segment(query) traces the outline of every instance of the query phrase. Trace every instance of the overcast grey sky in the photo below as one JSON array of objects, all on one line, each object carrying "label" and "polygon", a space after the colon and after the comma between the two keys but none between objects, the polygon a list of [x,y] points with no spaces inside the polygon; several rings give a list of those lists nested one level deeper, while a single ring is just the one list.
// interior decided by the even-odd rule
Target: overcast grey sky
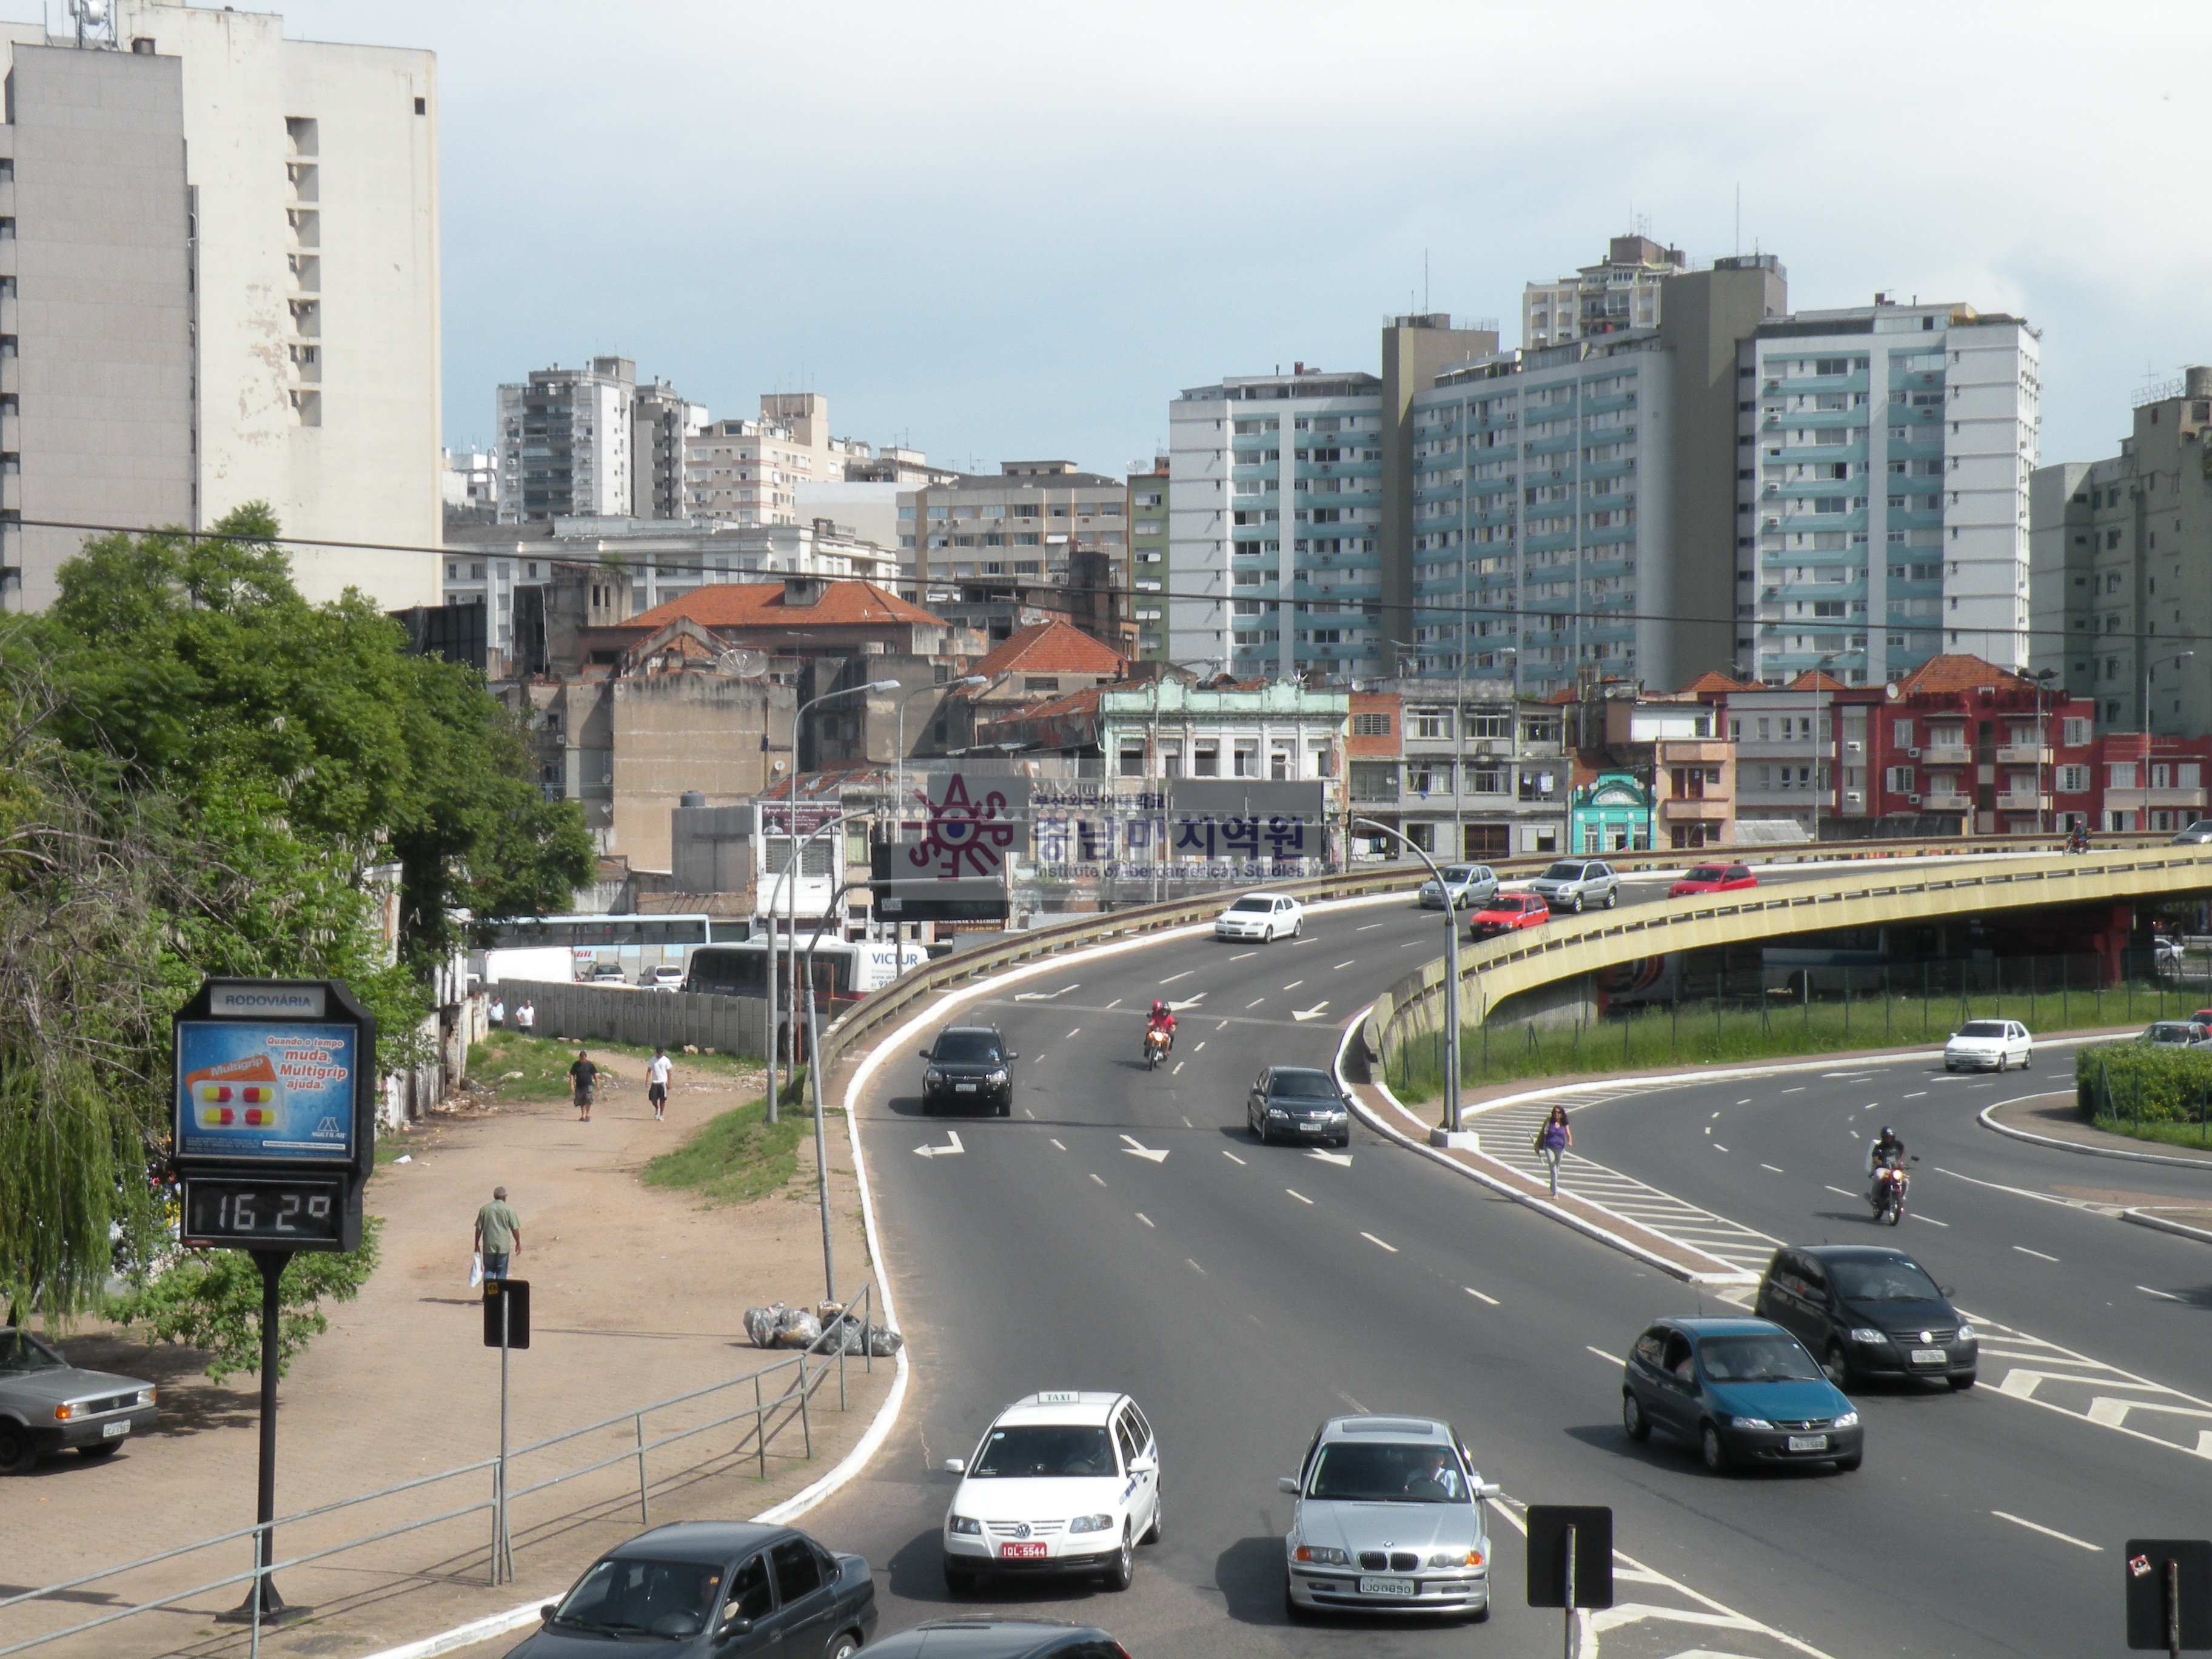
[{"label": "overcast grey sky", "polygon": [[750,414],[762,390],[819,390],[840,434],[910,441],[944,462],[1062,456],[1109,471],[1151,453],[1179,388],[1293,362],[1374,369],[1382,317],[1420,299],[1425,252],[1431,306],[1516,328],[1521,284],[1593,261],[1632,216],[1699,260],[1733,252],[1739,184],[1743,242],[1781,255],[1796,307],[1865,304],[1877,289],[2022,313],[2044,332],[2044,461],[2107,453],[2143,380],[2212,356],[2212,218],[2201,210],[2212,6],[2027,3],[1541,5],[1367,3],[611,4],[575,0],[297,0],[283,8],[293,35],[427,46],[440,57],[446,433],[454,443],[490,436],[493,386],[539,366],[619,351],[720,414]]}]

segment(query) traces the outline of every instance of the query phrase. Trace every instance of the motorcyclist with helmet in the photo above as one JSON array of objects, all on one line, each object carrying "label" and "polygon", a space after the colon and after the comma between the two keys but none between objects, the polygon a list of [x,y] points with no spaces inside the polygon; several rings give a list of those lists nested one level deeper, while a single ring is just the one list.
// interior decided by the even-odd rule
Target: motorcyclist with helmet
[{"label": "motorcyclist with helmet", "polygon": [[1147,1040],[1156,1031],[1164,1036],[1167,1049],[1171,1050],[1176,1025],[1173,1012],[1164,1000],[1155,1000],[1147,1018],[1146,1031]]},{"label": "motorcyclist with helmet", "polygon": [[1906,1158],[1905,1144],[1888,1125],[1884,1125],[1869,1147],[1866,1165],[1871,1182],[1868,1197],[1879,1213],[1886,1207],[1883,1189],[1887,1179],[1884,1172],[1890,1170],[1901,1172]]}]

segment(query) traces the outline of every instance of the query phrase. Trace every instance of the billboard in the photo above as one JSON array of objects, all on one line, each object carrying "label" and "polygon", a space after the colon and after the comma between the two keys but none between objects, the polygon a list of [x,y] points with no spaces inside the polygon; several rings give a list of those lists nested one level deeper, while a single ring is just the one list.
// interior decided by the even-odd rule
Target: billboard
[{"label": "billboard", "polygon": [[1031,796],[1033,876],[1040,881],[1064,883],[1111,881],[1223,884],[1283,879],[1324,872],[1328,854],[1326,782],[1235,779],[1122,779],[1036,784]]},{"label": "billboard", "polygon": [[875,910],[887,921],[1004,920],[1008,909],[1007,865],[1028,838],[1032,784],[1027,778],[951,772],[923,774],[913,795],[923,815],[920,833],[875,848],[872,882]]}]

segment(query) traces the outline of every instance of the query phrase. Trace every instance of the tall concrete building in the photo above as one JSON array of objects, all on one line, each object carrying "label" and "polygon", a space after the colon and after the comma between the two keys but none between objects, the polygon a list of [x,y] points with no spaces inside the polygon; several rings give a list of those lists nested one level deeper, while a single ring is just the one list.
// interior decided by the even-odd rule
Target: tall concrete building
[{"label": "tall concrete building", "polygon": [[1133,463],[1128,474],[1129,563],[1132,593],[1132,618],[1136,629],[1136,658],[1145,661],[1163,661],[1168,655],[1169,504],[1170,488],[1170,458],[1162,454],[1149,463]]},{"label": "tall concrete building", "polygon": [[1738,592],[1753,609],[1738,629],[1739,659],[1771,684],[1816,667],[1851,685],[1898,679],[1938,653],[1970,653],[2009,670],[2027,665],[2029,627],[2029,476],[2036,463],[2040,386],[2038,334],[2020,319],[1978,313],[1965,304],[1899,305],[1881,295],[1874,307],[1796,313],[1761,323],[1739,346]]},{"label": "tall concrete building", "polygon": [[2094,700],[2099,720],[2109,731],[2197,735],[2212,730],[2212,647],[2196,641],[2212,608],[2212,367],[2190,367],[2182,380],[2148,389],[2133,410],[2132,432],[2120,441],[2117,455],[2093,463],[2061,463],[2036,469],[2030,482],[2033,645],[2030,658],[2038,668],[2055,670],[2067,695]]},{"label": "tall concrete building", "polygon": [[685,398],[675,387],[655,378],[650,384],[638,386],[632,398],[630,441],[632,498],[630,517],[668,520],[690,516],[684,497],[684,446],[689,435],[703,429],[710,418],[708,410]]},{"label": "tall concrete building", "polygon": [[1728,658],[1735,558],[1730,511],[1735,489],[1736,341],[1786,306],[1785,276],[1767,256],[1718,261],[1712,270],[1667,276],[1659,325],[1590,332],[1559,344],[1491,354],[1445,369],[1411,399],[1411,447],[1403,471],[1411,502],[1410,613],[1402,671],[1418,679],[1492,680],[1541,696],[1595,676],[1672,686]]},{"label": "tall concrete building", "polygon": [[686,439],[684,460],[686,505],[689,515],[733,525],[796,524],[804,517],[797,491],[804,485],[845,482],[857,474],[866,481],[894,483],[929,471],[919,453],[890,450],[880,462],[870,444],[830,434],[827,397],[810,392],[761,394],[758,419],[732,418],[708,423]]},{"label": "tall concrete building", "polygon": [[633,407],[637,393],[635,362],[619,356],[598,356],[583,368],[532,370],[526,381],[497,388],[498,520],[503,524],[547,522],[558,517],[630,517],[635,496]]},{"label": "tall concrete building", "polygon": [[1667,278],[1687,271],[1689,265],[1680,249],[1665,246],[1639,234],[1610,239],[1606,260],[1549,283],[1531,282],[1523,286],[1522,338],[1524,349],[1536,349],[1600,334],[1656,327],[1661,319],[1662,291]]},{"label": "tall concrete building", "polygon": [[[281,16],[149,0],[125,0],[82,46],[23,24],[0,27],[13,70],[56,49],[134,63],[27,70],[16,115],[33,172],[18,179],[17,239],[18,458],[25,517],[127,526],[204,525],[248,500],[267,501],[289,537],[436,547],[441,520],[435,61],[429,52],[285,40]],[[319,599],[358,585],[389,609],[437,601],[440,565],[433,555],[294,546],[289,550],[301,590]],[[52,597],[54,566],[76,549],[82,532],[26,530],[1,544],[0,602],[35,607]],[[176,349],[184,341],[185,487],[177,489]],[[35,362],[68,365],[67,382],[42,381],[43,408],[22,407]],[[71,459],[95,429],[106,433],[96,471]],[[169,178],[180,156],[185,198],[180,217]]]}]

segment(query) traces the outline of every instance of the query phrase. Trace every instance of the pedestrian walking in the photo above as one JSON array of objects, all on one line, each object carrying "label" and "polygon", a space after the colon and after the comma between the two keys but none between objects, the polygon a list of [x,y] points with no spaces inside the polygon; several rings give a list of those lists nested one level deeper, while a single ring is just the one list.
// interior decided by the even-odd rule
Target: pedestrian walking
[{"label": "pedestrian walking", "polygon": [[1555,1199],[1559,1194],[1559,1170],[1565,1152],[1572,1146],[1572,1134],[1566,1111],[1563,1105],[1554,1104],[1535,1139],[1535,1149],[1548,1166],[1550,1195]]},{"label": "pedestrian walking", "polygon": [[495,992],[491,1000],[489,1015],[490,1027],[496,1030],[503,1026],[506,1016],[506,1010],[502,997]]},{"label": "pedestrian walking", "polygon": [[495,1187],[492,1200],[482,1206],[476,1218],[474,1249],[482,1255],[483,1278],[488,1281],[507,1279],[514,1256],[519,1255],[521,1247],[521,1226],[515,1211],[507,1203],[507,1193],[504,1186]]},{"label": "pedestrian walking", "polygon": [[657,1046],[647,1069],[648,1098],[656,1121],[663,1121],[667,1097],[667,1085],[672,1067],[663,1047]]},{"label": "pedestrian walking", "polygon": [[533,1036],[536,1018],[533,1003],[526,997],[516,1010],[516,1026],[520,1032],[526,1036]]},{"label": "pedestrian walking", "polygon": [[574,1101],[580,1111],[580,1121],[589,1122],[594,1097],[596,1079],[599,1067],[589,1060],[586,1053],[580,1048],[576,1060],[568,1070],[572,1083]]}]

